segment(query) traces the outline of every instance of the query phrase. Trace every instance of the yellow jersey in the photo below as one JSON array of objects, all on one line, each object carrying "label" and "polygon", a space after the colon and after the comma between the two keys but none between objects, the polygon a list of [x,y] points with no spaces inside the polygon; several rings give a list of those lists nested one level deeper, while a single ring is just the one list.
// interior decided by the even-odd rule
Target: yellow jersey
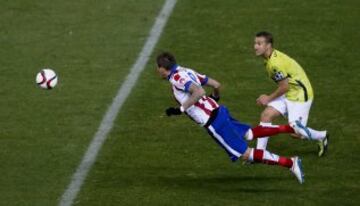
[{"label": "yellow jersey", "polygon": [[274,49],[271,55],[265,62],[266,69],[270,78],[273,79],[276,83],[287,78],[289,82],[289,89],[285,95],[288,100],[299,102],[305,102],[314,98],[313,90],[310,82],[304,70],[296,61],[285,54],[279,51]]}]

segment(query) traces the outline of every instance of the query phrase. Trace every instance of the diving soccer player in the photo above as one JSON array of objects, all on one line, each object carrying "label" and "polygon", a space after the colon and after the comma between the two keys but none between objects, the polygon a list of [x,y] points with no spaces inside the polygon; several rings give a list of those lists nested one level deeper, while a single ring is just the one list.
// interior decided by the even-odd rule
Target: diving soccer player
[{"label": "diving soccer player", "polygon": [[[304,182],[301,166],[301,160],[296,156],[289,158],[274,154],[264,149],[255,149],[248,147],[246,140],[252,140],[264,136],[268,136],[283,133],[296,133],[307,138],[312,135],[307,127],[303,127],[299,121],[291,125],[274,125],[269,127],[260,125],[254,128],[239,122],[231,116],[227,108],[217,103],[220,97],[220,83],[217,81],[205,75],[200,74],[191,69],[180,66],[177,64],[174,56],[168,52],[164,52],[157,56],[157,70],[161,77],[168,80],[172,86],[173,94],[180,107],[170,107],[165,111],[168,116],[184,114],[201,126],[204,127],[213,138],[227,153],[232,161],[235,161],[241,157],[246,161],[266,164],[271,165],[276,165],[288,168],[296,177],[300,183]],[[213,88],[213,92],[210,96],[206,96],[203,86],[208,86]]]},{"label": "diving soccer player", "polygon": [[[256,101],[258,105],[264,106],[265,108],[260,117],[260,125],[266,126],[270,126],[275,118],[281,115],[287,118],[289,122],[300,121],[302,125],[306,126],[308,119],[310,110],[314,97],[313,89],[309,80],[303,68],[293,59],[273,47],[274,41],[271,33],[264,31],[256,34],[255,38],[254,47],[256,55],[263,57],[268,76],[278,85],[275,91],[268,95],[264,94],[260,95]],[[318,156],[323,156],[327,150],[328,142],[328,135],[326,131],[312,131],[312,137],[307,139],[319,141],[319,147]],[[268,137],[257,139],[257,149],[265,149],[268,141]],[[294,137],[298,137],[295,134]]]}]

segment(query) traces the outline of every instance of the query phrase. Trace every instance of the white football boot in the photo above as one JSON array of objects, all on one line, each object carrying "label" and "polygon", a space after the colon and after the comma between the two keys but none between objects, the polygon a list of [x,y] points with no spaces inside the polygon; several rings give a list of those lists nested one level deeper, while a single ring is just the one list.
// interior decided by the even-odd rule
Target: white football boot
[{"label": "white football boot", "polygon": [[291,172],[295,175],[298,180],[299,183],[302,184],[304,183],[304,175],[302,170],[301,159],[299,157],[295,156],[296,157],[292,157],[291,160],[293,161],[293,165],[290,169]]},{"label": "white football boot", "polygon": [[311,133],[306,126],[305,126],[298,120],[295,121],[290,123],[290,126],[294,129],[295,133],[299,135],[304,139],[312,140]]}]

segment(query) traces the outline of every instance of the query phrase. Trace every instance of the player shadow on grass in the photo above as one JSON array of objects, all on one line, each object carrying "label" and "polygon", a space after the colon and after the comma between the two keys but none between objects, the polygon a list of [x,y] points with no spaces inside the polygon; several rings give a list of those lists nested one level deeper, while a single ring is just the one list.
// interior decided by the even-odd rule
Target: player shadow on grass
[{"label": "player shadow on grass", "polygon": [[194,177],[196,176],[176,176],[172,177],[158,177],[159,181],[166,185],[168,187],[180,187],[190,189],[204,190],[208,190],[220,192],[233,192],[237,193],[241,192],[246,193],[262,193],[266,192],[271,193],[280,193],[278,192],[292,193],[292,191],[287,188],[282,189],[279,187],[273,187],[274,182],[279,182],[281,181],[286,182],[290,181],[291,177],[287,177],[255,176],[220,176],[216,177],[202,176]]}]

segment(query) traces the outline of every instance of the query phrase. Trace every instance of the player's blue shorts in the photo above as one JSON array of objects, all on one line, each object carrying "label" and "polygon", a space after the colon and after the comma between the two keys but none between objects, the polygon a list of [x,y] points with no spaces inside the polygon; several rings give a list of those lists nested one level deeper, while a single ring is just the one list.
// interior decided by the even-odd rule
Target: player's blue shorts
[{"label": "player's blue shorts", "polygon": [[242,154],[244,154],[248,147],[244,137],[245,135],[251,127],[248,125],[240,123],[236,119],[232,118],[228,110],[225,106],[219,106],[216,117],[213,118],[211,123],[205,126],[208,132],[221,147],[227,152],[230,157],[232,161],[236,161]]}]

